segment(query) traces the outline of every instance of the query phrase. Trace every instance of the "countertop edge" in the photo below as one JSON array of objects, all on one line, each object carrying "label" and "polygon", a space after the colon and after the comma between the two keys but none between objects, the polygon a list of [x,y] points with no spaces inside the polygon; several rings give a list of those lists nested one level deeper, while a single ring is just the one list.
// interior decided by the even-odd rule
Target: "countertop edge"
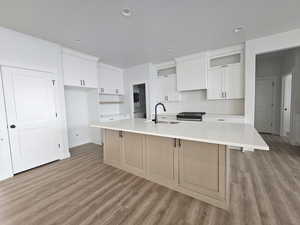
[{"label": "countertop edge", "polygon": [[138,134],[142,134],[156,136],[171,138],[175,138],[180,139],[192,141],[204,142],[213,144],[217,144],[229,146],[233,146],[245,148],[251,148],[268,151],[270,150],[268,146],[261,146],[255,145],[241,144],[229,142],[225,142],[211,139],[193,138],[165,134],[161,134],[149,132],[140,131],[128,129],[111,127],[110,126],[96,125],[91,124],[90,127],[106,129],[114,130],[119,131],[130,132]]}]

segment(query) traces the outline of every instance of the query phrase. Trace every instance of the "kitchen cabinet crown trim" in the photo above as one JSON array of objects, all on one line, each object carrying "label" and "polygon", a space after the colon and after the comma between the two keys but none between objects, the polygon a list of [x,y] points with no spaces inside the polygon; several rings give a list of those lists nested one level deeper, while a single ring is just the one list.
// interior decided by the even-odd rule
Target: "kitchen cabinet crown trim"
[{"label": "kitchen cabinet crown trim", "polygon": [[224,48],[220,49],[212,50],[208,51],[207,56],[208,54],[209,59],[217,58],[225,56],[233,55],[234,54],[243,53],[244,49],[245,49],[244,44],[239,44],[241,45],[237,45]]},{"label": "kitchen cabinet crown trim", "polygon": [[112,66],[108,64],[106,64],[99,62],[98,65],[100,69],[103,68],[104,68],[117,71],[120,72],[124,72],[124,70],[120,68]]},{"label": "kitchen cabinet crown trim", "polygon": [[182,62],[196,59],[206,57],[208,56],[208,52],[206,51],[198,53],[185,56],[175,58],[176,63],[178,62]]},{"label": "kitchen cabinet crown trim", "polygon": [[175,60],[171,60],[173,61],[170,61],[158,64],[155,65],[157,71],[160,70],[166,69],[174,67],[176,67],[176,63]]},{"label": "kitchen cabinet crown trim", "polygon": [[65,48],[63,48],[63,54],[66,54],[82,58],[86,60],[88,60],[97,62],[100,59],[97,57],[93,56],[79,52],[71,49]]}]

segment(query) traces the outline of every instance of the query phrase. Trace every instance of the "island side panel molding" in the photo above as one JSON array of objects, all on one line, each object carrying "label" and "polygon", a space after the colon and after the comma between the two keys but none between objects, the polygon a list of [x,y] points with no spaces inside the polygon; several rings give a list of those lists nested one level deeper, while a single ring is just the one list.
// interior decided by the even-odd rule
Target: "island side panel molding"
[{"label": "island side panel molding", "polygon": [[[211,144],[200,142],[181,140],[172,138],[141,134],[105,129],[104,148],[104,163],[108,164],[115,167],[172,189],[223,209],[228,209],[229,203],[229,174],[230,170],[229,157],[229,148],[223,145]],[[186,159],[185,167],[183,168],[181,164],[182,159]],[[193,174],[187,176],[186,173],[181,173],[183,169]],[[180,179],[180,173],[183,177],[184,183]],[[214,169],[212,177],[210,169]],[[187,151],[187,155],[181,152]]]}]

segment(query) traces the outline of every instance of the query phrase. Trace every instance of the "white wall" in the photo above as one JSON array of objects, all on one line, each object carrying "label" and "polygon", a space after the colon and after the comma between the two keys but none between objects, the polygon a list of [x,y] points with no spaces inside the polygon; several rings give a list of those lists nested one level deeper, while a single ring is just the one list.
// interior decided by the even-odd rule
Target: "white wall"
[{"label": "white wall", "polygon": [[256,55],[258,54],[276,51],[286,49],[292,48],[300,46],[300,29],[296,29],[291,31],[277,34],[247,41],[246,40],[245,47],[245,116],[246,122],[250,123],[250,124],[254,125],[255,103],[255,88],[256,60]]},{"label": "white wall", "polygon": [[292,85],[292,103],[293,107],[292,108],[292,121],[291,128],[292,132],[291,137],[292,143],[296,145],[296,144],[300,145],[300,96],[300,48],[298,48],[295,52],[295,65],[294,69]]},{"label": "white wall", "polygon": [[[87,101],[88,109],[87,107],[88,115],[88,120],[89,124],[91,124],[95,121],[99,122],[100,114],[99,110],[100,110],[98,102],[99,101],[98,94],[98,90],[96,89],[90,89],[92,90],[87,90]],[[94,143],[99,145],[102,144],[102,139],[101,130],[102,129],[89,127],[89,132],[90,142]]]},{"label": "white wall", "polygon": [[[60,154],[61,159],[69,157],[67,134],[64,98],[63,79],[61,67],[62,60],[61,59],[61,48],[59,45],[39,39],[7,29],[0,27],[0,66],[5,66],[42,71],[50,72],[58,75],[59,95],[59,106],[58,112],[61,123],[60,129],[62,141],[62,146]],[[9,163],[7,173],[5,173],[5,177],[12,175],[12,167],[11,162],[6,159],[0,157],[0,165],[5,165]],[[1,153],[2,155],[10,156],[10,149],[7,147],[1,149]],[[1,173],[5,172],[1,168]]]},{"label": "white wall", "polygon": [[12,169],[9,146],[9,140],[7,126],[6,114],[5,110],[4,99],[1,72],[0,75],[0,180],[5,179],[11,176],[13,176]]},{"label": "white wall", "polygon": [[67,117],[68,134],[69,144],[70,148],[83,144],[90,143],[91,141],[89,133],[89,128],[88,99],[88,94],[85,89],[75,88],[65,88],[66,109]]},{"label": "white wall", "polygon": [[76,88],[72,87],[65,87],[66,111],[67,115],[68,137],[70,148],[81,145],[89,143],[101,144],[101,130],[97,128],[91,128],[90,125],[94,121],[99,121],[100,116],[99,114],[98,93],[97,89]]},{"label": "white wall", "polygon": [[153,65],[151,64],[141,64],[143,65],[139,65],[126,69],[124,72],[124,104],[120,105],[120,112],[123,113],[132,113],[131,115],[133,118],[133,85],[135,84],[146,83],[146,96],[147,106],[146,104],[147,117],[150,118],[151,112],[151,107],[153,104],[153,100],[149,99],[152,94],[151,89],[152,85],[153,69]]},{"label": "white wall", "polygon": [[[282,95],[281,91],[282,81],[282,76],[293,73],[294,75],[294,82],[297,84],[298,77],[300,76],[300,73],[297,73],[296,68],[296,61],[297,63],[296,57],[300,52],[299,50],[294,48],[289,50],[282,51],[266,54],[256,56],[256,77],[274,77],[277,81],[277,86],[275,87],[277,91],[275,97],[276,101],[275,106],[275,133],[279,135],[280,134],[281,118],[281,99]],[[297,106],[296,101],[292,106],[292,115],[294,110],[294,106]],[[293,125],[294,121],[292,117],[291,127],[293,131]],[[294,87],[293,89],[298,89]]]},{"label": "white wall", "polygon": [[273,77],[276,81],[275,92],[276,90],[275,97],[275,103],[274,107],[275,115],[274,133],[279,135],[280,133],[281,117],[281,86],[282,66],[284,58],[280,55],[279,54],[274,56],[266,55],[258,56],[256,59],[256,76],[257,78],[262,77]]},{"label": "white wall", "polygon": [[59,61],[58,54],[60,54],[61,49],[59,45],[49,42],[27,35],[3,28],[0,27],[0,65],[16,67],[37,70],[51,72],[57,74],[59,71]]}]

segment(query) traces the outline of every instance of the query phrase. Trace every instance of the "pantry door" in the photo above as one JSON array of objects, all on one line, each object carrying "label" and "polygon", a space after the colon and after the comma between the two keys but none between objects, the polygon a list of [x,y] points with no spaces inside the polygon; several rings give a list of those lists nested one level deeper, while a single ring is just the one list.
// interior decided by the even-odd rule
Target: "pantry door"
[{"label": "pantry door", "polygon": [[57,99],[56,76],[50,73],[19,69],[6,67],[2,67],[4,94],[7,113],[8,126],[13,167],[14,174],[33,168],[38,166],[59,159],[59,154],[60,141],[59,122],[57,116]]}]

